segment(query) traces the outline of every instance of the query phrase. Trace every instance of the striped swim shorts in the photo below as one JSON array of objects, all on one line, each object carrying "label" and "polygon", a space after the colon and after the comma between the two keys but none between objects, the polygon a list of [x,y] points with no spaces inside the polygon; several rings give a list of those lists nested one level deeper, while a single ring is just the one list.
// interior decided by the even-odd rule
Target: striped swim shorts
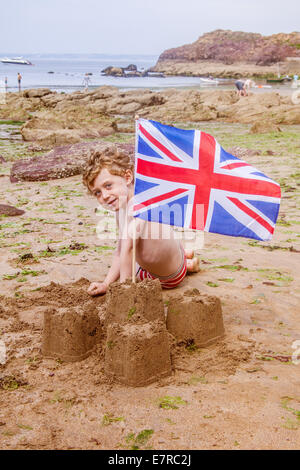
[{"label": "striped swim shorts", "polygon": [[178,270],[174,274],[167,276],[161,276],[159,277],[150,273],[146,270],[138,266],[137,270],[136,275],[139,280],[150,279],[159,279],[163,288],[168,289],[174,288],[179,285],[181,281],[185,278],[187,271],[187,265],[186,258],[183,247],[181,247],[182,253],[182,261],[180,266]]}]

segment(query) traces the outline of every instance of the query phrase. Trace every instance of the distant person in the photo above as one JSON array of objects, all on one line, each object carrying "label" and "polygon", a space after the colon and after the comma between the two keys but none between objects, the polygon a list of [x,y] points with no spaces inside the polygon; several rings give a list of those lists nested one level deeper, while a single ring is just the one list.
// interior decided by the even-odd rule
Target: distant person
[{"label": "distant person", "polygon": [[235,83],[235,85],[237,89],[238,95],[241,96],[246,96],[245,82],[241,80],[237,80]]},{"label": "distant person", "polygon": [[20,93],[21,90],[21,83],[22,77],[20,73],[19,72],[17,77],[18,81],[18,89]]},{"label": "distant person", "polygon": [[6,75],[5,80],[5,92],[7,92],[8,86],[8,79]]},{"label": "distant person", "polygon": [[85,90],[87,90],[91,81],[89,76],[88,73],[86,73],[83,80],[83,84],[85,88]]},{"label": "distant person", "polygon": [[249,93],[250,88],[255,86],[255,82],[253,80],[249,79],[247,79],[244,84],[244,96],[248,96],[248,91]]},{"label": "distant person", "polygon": [[255,86],[255,82],[249,78],[245,81],[244,88],[244,90],[246,94],[247,97],[248,95],[248,93],[251,87]]}]

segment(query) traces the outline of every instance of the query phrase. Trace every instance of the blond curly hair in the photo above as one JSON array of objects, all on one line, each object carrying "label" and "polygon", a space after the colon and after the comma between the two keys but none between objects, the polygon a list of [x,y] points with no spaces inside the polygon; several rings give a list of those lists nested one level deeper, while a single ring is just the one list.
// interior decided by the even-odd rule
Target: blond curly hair
[{"label": "blond curly hair", "polygon": [[130,170],[134,173],[134,163],[130,152],[123,149],[114,144],[105,144],[90,150],[87,163],[83,173],[83,183],[87,188],[89,193],[92,194],[91,186],[92,186],[95,179],[101,171],[101,170],[105,168],[112,174],[120,176],[124,176],[126,170]]}]

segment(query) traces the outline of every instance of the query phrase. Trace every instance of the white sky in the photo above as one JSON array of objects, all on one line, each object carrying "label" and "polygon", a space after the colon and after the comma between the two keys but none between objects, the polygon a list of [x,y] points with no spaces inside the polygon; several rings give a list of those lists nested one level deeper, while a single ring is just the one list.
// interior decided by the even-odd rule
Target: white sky
[{"label": "white sky", "polygon": [[0,9],[0,53],[96,53],[119,54],[159,54],[166,49],[193,42],[202,34],[218,28],[261,33],[267,35],[280,32],[292,32],[300,29],[300,0],[173,0],[23,0],[1,0]]}]

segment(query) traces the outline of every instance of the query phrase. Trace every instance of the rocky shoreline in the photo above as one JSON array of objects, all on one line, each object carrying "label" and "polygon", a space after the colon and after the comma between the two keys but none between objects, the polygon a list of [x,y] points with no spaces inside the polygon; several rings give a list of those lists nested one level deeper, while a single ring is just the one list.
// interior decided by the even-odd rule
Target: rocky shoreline
[{"label": "rocky shoreline", "polygon": [[[278,65],[276,64],[266,66],[262,65],[258,65],[242,62],[235,63],[230,65],[220,62],[216,62],[204,60],[186,62],[175,59],[171,60],[158,61],[156,65],[150,69],[154,72],[161,73],[167,76],[180,76],[203,77],[212,76],[218,78],[231,78],[235,79],[245,77],[245,78],[260,79],[273,79],[277,78],[278,70]],[[280,71],[282,75],[287,75],[300,74],[300,60],[295,59],[280,63]]]},{"label": "rocky shoreline", "polygon": [[276,92],[262,93],[252,93],[247,97],[239,98],[234,90],[216,90],[200,91],[192,89],[181,90],[175,89],[170,89],[159,92],[148,90],[135,90],[124,92],[115,87],[100,87],[94,90],[86,91],[79,91],[68,94],[57,93],[47,89],[33,89],[18,93],[8,93],[6,97],[6,103],[0,107],[0,120],[8,119],[23,122],[21,133],[24,141],[29,141],[46,148],[51,148],[56,145],[74,144],[84,140],[98,139],[117,133],[134,132],[134,117],[137,112],[142,117],[168,123],[213,121],[234,122],[252,124],[265,122],[273,124],[300,124],[300,104],[297,99],[294,104],[290,96],[283,96]]}]

